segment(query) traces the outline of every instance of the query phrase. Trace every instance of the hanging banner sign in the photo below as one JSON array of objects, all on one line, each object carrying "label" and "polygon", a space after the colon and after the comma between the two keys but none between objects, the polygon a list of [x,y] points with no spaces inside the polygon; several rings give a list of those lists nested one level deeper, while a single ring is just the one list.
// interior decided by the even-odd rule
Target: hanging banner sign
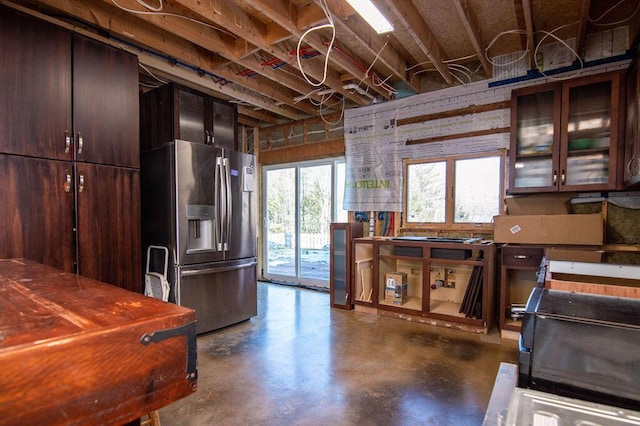
[{"label": "hanging banner sign", "polygon": [[[509,146],[509,134],[505,132],[464,138],[465,133],[503,129],[509,126],[510,112],[507,108],[419,122],[398,126],[398,120],[466,108],[470,106],[502,102],[510,98],[511,88],[487,88],[486,81],[436,92],[430,92],[395,101],[345,111],[344,132],[346,151],[346,173],[345,192],[343,208],[352,211],[402,211],[402,193],[403,159],[414,159],[433,158],[470,153],[494,151]],[[419,142],[428,138],[428,143]],[[451,96],[442,97],[445,92]]]}]

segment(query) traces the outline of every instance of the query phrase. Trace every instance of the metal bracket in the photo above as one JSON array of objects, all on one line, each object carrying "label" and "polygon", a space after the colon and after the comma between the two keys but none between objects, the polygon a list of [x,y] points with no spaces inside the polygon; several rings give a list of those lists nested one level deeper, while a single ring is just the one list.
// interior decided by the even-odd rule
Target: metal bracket
[{"label": "metal bracket", "polygon": [[196,322],[192,322],[181,326],[173,328],[161,330],[157,330],[151,333],[146,333],[141,337],[140,342],[147,347],[151,343],[158,343],[169,338],[185,335],[187,340],[187,364],[186,366],[187,380],[197,381],[197,354],[196,331]]}]

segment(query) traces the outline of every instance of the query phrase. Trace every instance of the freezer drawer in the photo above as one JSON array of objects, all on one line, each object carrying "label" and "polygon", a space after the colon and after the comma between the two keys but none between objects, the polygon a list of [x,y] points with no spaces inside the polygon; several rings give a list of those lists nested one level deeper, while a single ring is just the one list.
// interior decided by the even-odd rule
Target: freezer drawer
[{"label": "freezer drawer", "polygon": [[196,310],[197,333],[201,334],[246,320],[257,315],[257,265],[255,257],[242,261],[218,262],[178,268],[176,289],[176,303]]}]

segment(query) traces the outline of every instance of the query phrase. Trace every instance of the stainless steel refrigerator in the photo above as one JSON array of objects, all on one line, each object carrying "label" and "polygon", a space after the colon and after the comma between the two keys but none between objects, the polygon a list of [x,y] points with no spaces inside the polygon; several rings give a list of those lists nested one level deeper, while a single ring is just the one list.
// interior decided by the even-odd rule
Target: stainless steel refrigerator
[{"label": "stainless steel refrigerator", "polygon": [[[196,310],[197,333],[203,333],[245,320],[257,314],[256,231],[255,156],[203,144],[177,140],[141,154],[142,229],[144,254],[149,245],[164,246],[170,250],[167,278],[171,286],[170,301]],[[159,259],[151,259],[151,268],[160,269]]]}]

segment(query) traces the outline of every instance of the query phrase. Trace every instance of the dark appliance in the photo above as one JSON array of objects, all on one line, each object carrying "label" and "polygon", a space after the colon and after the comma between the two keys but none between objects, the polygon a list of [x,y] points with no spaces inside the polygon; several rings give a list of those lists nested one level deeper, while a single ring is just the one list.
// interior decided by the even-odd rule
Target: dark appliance
[{"label": "dark appliance", "polygon": [[177,140],[141,154],[142,213],[143,245],[145,253],[149,245],[168,247],[170,252],[167,278],[171,286],[170,301],[196,310],[197,332],[202,333],[243,321],[257,314],[256,210],[256,197],[254,191],[254,177],[256,161],[254,156],[204,144]]},{"label": "dark appliance", "polygon": [[589,401],[636,410],[640,405],[640,300],[592,294],[569,292],[536,287],[527,302],[520,339],[518,360],[519,366],[518,386]]}]

